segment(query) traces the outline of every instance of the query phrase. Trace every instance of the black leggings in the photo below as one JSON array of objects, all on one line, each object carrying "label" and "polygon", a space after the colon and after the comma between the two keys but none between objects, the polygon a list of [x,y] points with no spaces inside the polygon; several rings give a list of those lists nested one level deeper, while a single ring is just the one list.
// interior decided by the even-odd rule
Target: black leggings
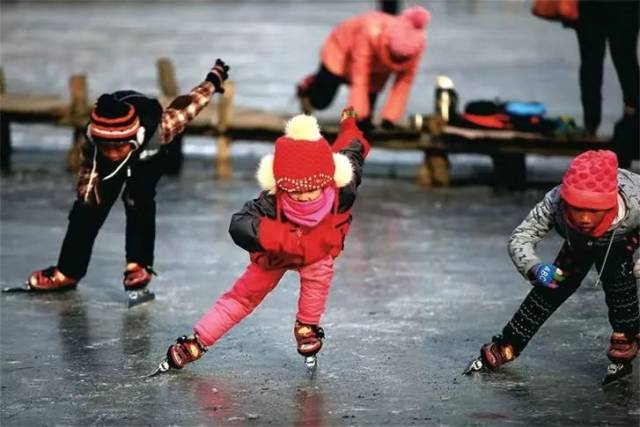
[{"label": "black leggings", "polygon": [[608,41],[612,61],[616,70],[622,91],[625,105],[637,110],[639,93],[639,72],[637,48],[639,26],[638,21],[638,0],[608,1],[589,0],[580,2],[580,22],[575,26],[580,50],[580,85],[585,127],[594,134],[600,124],[602,99],[601,90],[603,75],[603,67],[606,45]]},{"label": "black leggings", "polygon": [[[575,248],[565,242],[554,263],[566,274],[567,278],[555,289],[534,286],[496,341],[513,345],[517,355],[521,352],[543,324],[577,289],[595,261],[597,271],[602,272],[601,279],[608,311],[609,321],[614,331],[636,335],[640,329],[640,315],[636,280],[632,275],[633,261],[633,253],[637,246],[629,237],[620,236],[613,244],[603,270],[602,262],[607,248],[607,244],[591,247],[587,246]],[[599,239],[603,242],[608,243],[608,239]]]},{"label": "black leggings", "polygon": [[[322,64],[321,64],[309,89],[308,94],[310,102],[314,109],[319,110],[326,109],[333,101],[341,84],[349,84],[349,82],[343,78],[332,73]],[[369,93],[369,101],[370,111],[373,112],[378,94],[376,93]]]},{"label": "black leggings", "polygon": [[77,280],[85,276],[90,260],[94,242],[123,186],[122,198],[126,215],[126,262],[137,263],[147,266],[152,266],[154,261],[155,219],[156,206],[155,201],[156,187],[164,169],[164,151],[149,160],[131,162],[131,176],[127,176],[127,167],[125,167],[115,176],[98,184],[101,200],[100,205],[87,204],[80,200],[76,200],[69,214],[69,223],[58,261],[58,268],[64,274]]}]

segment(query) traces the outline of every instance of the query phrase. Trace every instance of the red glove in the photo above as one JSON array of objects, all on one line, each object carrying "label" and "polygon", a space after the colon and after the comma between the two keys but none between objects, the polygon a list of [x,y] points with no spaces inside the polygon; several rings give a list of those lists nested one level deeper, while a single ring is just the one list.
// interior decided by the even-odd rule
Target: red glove
[{"label": "red glove", "polygon": [[300,229],[290,224],[286,224],[266,217],[263,217],[259,225],[258,238],[260,244],[266,251],[280,253],[280,252],[291,255],[303,256],[303,249],[300,238],[301,236]]},{"label": "red glove", "polygon": [[342,111],[341,116],[340,129],[338,137],[332,146],[332,150],[335,152],[339,152],[351,143],[354,138],[359,140],[362,143],[364,151],[363,156],[366,158],[368,154],[370,147],[362,132],[357,125],[357,115],[353,107],[347,107]]}]

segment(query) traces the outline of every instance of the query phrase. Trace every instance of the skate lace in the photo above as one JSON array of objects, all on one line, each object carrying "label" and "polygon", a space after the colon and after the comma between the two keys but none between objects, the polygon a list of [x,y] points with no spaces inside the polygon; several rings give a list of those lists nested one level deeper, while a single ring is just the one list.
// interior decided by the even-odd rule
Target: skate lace
[{"label": "skate lace", "polygon": [[49,279],[53,279],[55,275],[56,267],[54,266],[50,266],[42,271],[42,275],[47,278]]}]

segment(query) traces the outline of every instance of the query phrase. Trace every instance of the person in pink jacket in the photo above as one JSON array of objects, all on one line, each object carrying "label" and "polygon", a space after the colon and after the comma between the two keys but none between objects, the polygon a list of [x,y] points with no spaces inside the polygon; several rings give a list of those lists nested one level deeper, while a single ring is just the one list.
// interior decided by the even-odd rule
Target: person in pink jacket
[{"label": "person in pink jacket", "polygon": [[395,80],[391,88],[381,114],[383,127],[392,128],[404,115],[408,96],[425,46],[425,31],[431,17],[430,13],[424,7],[416,6],[405,10],[401,15],[397,16],[377,11],[369,12],[346,20],[333,29],[321,49],[321,63],[317,73],[308,76],[297,85],[297,93],[304,111],[308,113],[328,107],[334,98],[339,86],[344,83],[350,86],[348,105],[352,105],[361,120],[361,128],[370,129],[376,99],[390,76],[395,73]]}]

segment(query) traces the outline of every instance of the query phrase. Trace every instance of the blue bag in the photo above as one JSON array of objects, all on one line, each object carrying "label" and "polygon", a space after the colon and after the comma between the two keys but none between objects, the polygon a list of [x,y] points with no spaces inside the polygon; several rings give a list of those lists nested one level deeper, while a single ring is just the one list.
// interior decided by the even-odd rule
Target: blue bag
[{"label": "blue bag", "polygon": [[525,102],[509,101],[505,103],[505,111],[509,114],[513,116],[543,116],[546,112],[546,108],[544,104],[540,102]]}]

